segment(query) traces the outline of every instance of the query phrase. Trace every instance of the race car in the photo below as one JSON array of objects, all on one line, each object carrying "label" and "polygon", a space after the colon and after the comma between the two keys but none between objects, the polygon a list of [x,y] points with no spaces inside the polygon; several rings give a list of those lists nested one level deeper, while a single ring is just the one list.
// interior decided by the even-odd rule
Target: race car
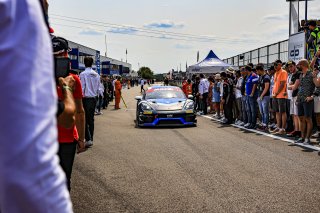
[{"label": "race car", "polygon": [[135,99],[137,100],[136,123],[136,127],[144,127],[167,126],[196,126],[197,124],[196,113],[194,109],[194,103],[192,96],[186,97],[182,90],[178,87],[170,86],[153,86],[146,91],[142,96],[137,96]]}]

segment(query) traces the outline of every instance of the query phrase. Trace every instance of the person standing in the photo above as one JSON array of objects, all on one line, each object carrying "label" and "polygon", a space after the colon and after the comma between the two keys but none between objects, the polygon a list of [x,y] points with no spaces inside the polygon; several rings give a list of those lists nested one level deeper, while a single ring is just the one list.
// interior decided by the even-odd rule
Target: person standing
[{"label": "person standing", "polygon": [[28,212],[39,213],[43,212],[52,213],[66,213],[73,212],[69,193],[67,189],[65,176],[59,164],[57,134],[57,95],[55,86],[52,45],[44,17],[41,10],[41,2],[25,0],[14,1],[8,0],[0,0],[0,53],[1,57],[0,64],[0,73],[1,77],[0,92],[0,133],[1,137],[0,160],[0,212]]},{"label": "person standing", "polygon": [[312,20],[308,22],[308,26],[310,31],[311,32],[309,37],[307,41],[308,44],[310,48],[311,49],[313,50],[313,54],[311,55],[312,59],[316,53],[319,49],[320,43],[320,31],[317,25],[316,21]]},{"label": "person standing", "polygon": [[223,72],[220,74],[223,81],[223,92],[221,102],[223,104],[225,119],[223,120],[223,124],[232,124],[233,122],[233,114],[232,110],[233,100],[232,101],[233,86],[230,82],[225,72]]},{"label": "person standing", "polygon": [[313,126],[312,117],[314,110],[314,96],[313,94],[315,89],[314,78],[312,71],[309,70],[309,65],[308,61],[304,59],[304,60],[299,61],[297,67],[302,70],[302,73],[300,77],[300,83],[297,100],[298,111],[298,115],[300,120],[301,128],[301,138],[300,138],[295,142],[298,143],[304,143],[305,145],[309,145],[311,144],[310,139],[312,132]]},{"label": "person standing", "polygon": [[243,80],[243,76],[242,78],[241,73],[239,69],[237,72],[236,70],[236,77],[235,94],[235,98],[236,112],[237,112],[236,116],[235,116],[237,120],[236,120],[235,124],[238,125],[242,124],[243,120],[242,105],[242,100],[241,87]]},{"label": "person standing", "polygon": [[274,62],[275,75],[274,73],[274,85],[272,93],[273,101],[273,111],[277,113],[276,114],[277,128],[274,130],[270,133],[284,135],[286,134],[286,124],[287,120],[286,105],[286,100],[288,96],[286,87],[287,83],[288,73],[284,70],[282,68],[282,60],[278,60]]},{"label": "person standing", "polygon": [[141,95],[144,91],[145,93],[145,91],[144,87],[145,83],[144,79],[141,79],[140,82],[141,92],[140,90]]},{"label": "person standing", "polygon": [[199,92],[199,96],[202,103],[202,108],[204,116],[205,115],[207,115],[208,105],[208,98],[209,84],[208,80],[205,78],[204,74],[200,74]]},{"label": "person standing", "polygon": [[213,97],[213,93],[214,79],[211,75],[208,79],[209,81],[208,97],[208,101],[210,108],[209,114],[213,114],[214,112],[214,106],[212,101]]},{"label": "person standing", "polygon": [[247,76],[245,87],[246,94],[247,100],[246,98],[247,104],[247,109],[248,123],[243,127],[250,129],[254,129],[256,128],[257,118],[257,101],[258,95],[257,86],[259,79],[259,78],[253,71],[251,67],[252,66],[246,66],[245,69],[246,72],[248,77]]},{"label": "person standing", "polygon": [[119,76],[118,76],[116,81],[115,84],[115,110],[119,110],[120,109],[120,105],[121,95],[122,85],[120,79],[121,81],[121,77]]},{"label": "person standing", "polygon": [[187,82],[185,92],[186,97],[188,98],[189,95],[192,95],[192,83],[190,79],[188,79]]},{"label": "person standing", "polygon": [[292,98],[290,104],[290,114],[292,117],[294,125],[294,130],[286,135],[289,137],[292,137],[301,136],[300,125],[300,120],[298,115],[297,100],[298,88],[300,84],[300,78],[301,72],[298,72],[296,67],[296,63],[293,61],[288,61],[286,66],[287,66],[290,73],[290,75],[288,78],[288,94],[289,98],[291,96]]},{"label": "person standing", "polygon": [[200,79],[197,75],[197,77],[195,77],[195,81],[192,85],[192,91],[194,98],[195,104],[194,106],[196,111],[200,111],[201,109],[201,107],[199,95],[199,87]]},{"label": "person standing", "polygon": [[85,57],[84,61],[86,69],[80,75],[80,79],[82,84],[83,96],[83,104],[85,112],[85,117],[86,121],[85,130],[86,146],[90,148],[93,144],[94,132],[94,119],[95,109],[97,101],[99,94],[100,82],[100,78],[99,74],[92,69],[93,62],[93,58],[89,57]]},{"label": "person standing", "polygon": [[262,119],[262,124],[260,130],[265,131],[266,131],[269,123],[269,114],[270,94],[270,78],[265,72],[263,64],[258,64],[256,67],[257,73],[259,76],[259,80],[257,89],[258,91],[258,104],[260,112]]},{"label": "person standing", "polygon": [[213,95],[212,98],[212,102],[214,106],[216,113],[217,114],[213,115],[213,118],[221,119],[220,108],[221,97],[220,92],[221,77],[220,74],[216,74],[215,76],[215,80],[212,91]]}]

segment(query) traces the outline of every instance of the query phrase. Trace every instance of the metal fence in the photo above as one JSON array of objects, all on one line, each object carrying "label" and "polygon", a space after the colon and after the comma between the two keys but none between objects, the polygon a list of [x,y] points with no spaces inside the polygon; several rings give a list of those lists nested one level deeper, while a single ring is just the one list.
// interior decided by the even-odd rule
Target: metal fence
[{"label": "metal fence", "polygon": [[279,59],[283,61],[284,62],[288,60],[288,40],[285,40],[269,45],[250,51],[240,54],[236,56],[225,59],[223,61],[234,66],[239,67],[247,65],[248,63],[252,63],[255,65],[259,63],[262,63],[268,67],[270,67],[275,60]]}]

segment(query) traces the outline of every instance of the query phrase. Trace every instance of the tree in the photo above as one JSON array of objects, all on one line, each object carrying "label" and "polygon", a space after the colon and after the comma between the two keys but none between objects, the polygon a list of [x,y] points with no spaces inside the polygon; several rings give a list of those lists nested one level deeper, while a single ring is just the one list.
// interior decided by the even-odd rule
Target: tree
[{"label": "tree", "polygon": [[152,79],[154,78],[154,74],[149,67],[141,67],[138,72],[138,74],[141,78],[146,79]]}]

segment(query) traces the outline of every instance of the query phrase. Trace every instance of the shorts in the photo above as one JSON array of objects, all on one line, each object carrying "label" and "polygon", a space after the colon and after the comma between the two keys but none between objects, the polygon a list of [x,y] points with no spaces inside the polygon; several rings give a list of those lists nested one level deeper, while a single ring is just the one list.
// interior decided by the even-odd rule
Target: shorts
[{"label": "shorts", "polygon": [[282,98],[284,99],[280,98],[282,99],[278,98],[273,98],[272,102],[273,112],[284,113],[286,113],[286,99]]},{"label": "shorts", "polygon": [[311,117],[312,117],[314,109],[314,101],[309,101],[311,102],[298,102],[298,106],[297,104],[298,110],[298,116],[302,116],[310,118]]},{"label": "shorts", "polygon": [[314,97],[314,112],[316,113],[320,113],[320,97]]},{"label": "shorts", "polygon": [[297,104],[297,97],[293,97],[291,100],[290,105],[290,115],[298,115],[298,108],[296,102]]}]

